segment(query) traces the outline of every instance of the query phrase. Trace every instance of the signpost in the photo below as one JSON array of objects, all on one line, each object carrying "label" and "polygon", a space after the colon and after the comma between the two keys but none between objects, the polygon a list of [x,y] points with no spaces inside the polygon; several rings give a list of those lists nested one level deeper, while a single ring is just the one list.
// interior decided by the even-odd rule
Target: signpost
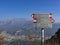
[{"label": "signpost", "polygon": [[44,28],[52,28],[52,24],[54,21],[54,19],[52,17],[52,13],[48,14],[32,14],[32,17],[34,21],[34,25],[35,24],[37,29],[40,29],[41,27],[41,38],[42,44],[40,45],[44,45]]}]

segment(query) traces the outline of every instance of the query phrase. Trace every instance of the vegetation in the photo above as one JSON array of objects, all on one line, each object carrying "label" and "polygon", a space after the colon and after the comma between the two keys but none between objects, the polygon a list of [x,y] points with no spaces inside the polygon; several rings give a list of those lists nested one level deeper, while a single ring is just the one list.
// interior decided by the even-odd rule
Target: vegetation
[{"label": "vegetation", "polygon": [[3,34],[1,34],[3,30],[1,28],[0,30],[0,45],[4,45],[4,38]]}]

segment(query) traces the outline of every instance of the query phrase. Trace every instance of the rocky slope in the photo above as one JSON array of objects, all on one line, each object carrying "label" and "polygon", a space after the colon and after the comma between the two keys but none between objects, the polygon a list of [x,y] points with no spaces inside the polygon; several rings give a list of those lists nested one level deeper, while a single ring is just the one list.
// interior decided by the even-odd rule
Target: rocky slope
[{"label": "rocky slope", "polygon": [[45,45],[60,45],[60,27],[57,32],[56,31],[55,35],[52,36],[51,39],[49,39],[45,41]]}]

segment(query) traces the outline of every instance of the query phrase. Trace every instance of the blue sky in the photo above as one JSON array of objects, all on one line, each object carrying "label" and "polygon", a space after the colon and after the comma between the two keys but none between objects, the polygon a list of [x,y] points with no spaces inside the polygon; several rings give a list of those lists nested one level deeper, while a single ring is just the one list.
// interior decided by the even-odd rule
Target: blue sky
[{"label": "blue sky", "polygon": [[41,13],[52,13],[53,15],[54,20],[55,18],[55,22],[60,22],[60,0],[0,0],[0,20],[7,20],[17,18],[25,18],[29,19],[27,18],[31,19],[31,14],[34,13],[38,13],[36,14]]}]

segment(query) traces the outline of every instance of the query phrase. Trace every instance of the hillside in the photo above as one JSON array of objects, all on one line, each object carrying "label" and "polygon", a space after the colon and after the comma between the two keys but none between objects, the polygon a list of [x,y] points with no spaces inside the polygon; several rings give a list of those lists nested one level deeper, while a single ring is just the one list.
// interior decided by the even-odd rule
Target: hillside
[{"label": "hillside", "polygon": [[46,40],[45,45],[60,45],[60,27],[57,32],[56,31],[55,35],[52,36],[51,39]]}]

